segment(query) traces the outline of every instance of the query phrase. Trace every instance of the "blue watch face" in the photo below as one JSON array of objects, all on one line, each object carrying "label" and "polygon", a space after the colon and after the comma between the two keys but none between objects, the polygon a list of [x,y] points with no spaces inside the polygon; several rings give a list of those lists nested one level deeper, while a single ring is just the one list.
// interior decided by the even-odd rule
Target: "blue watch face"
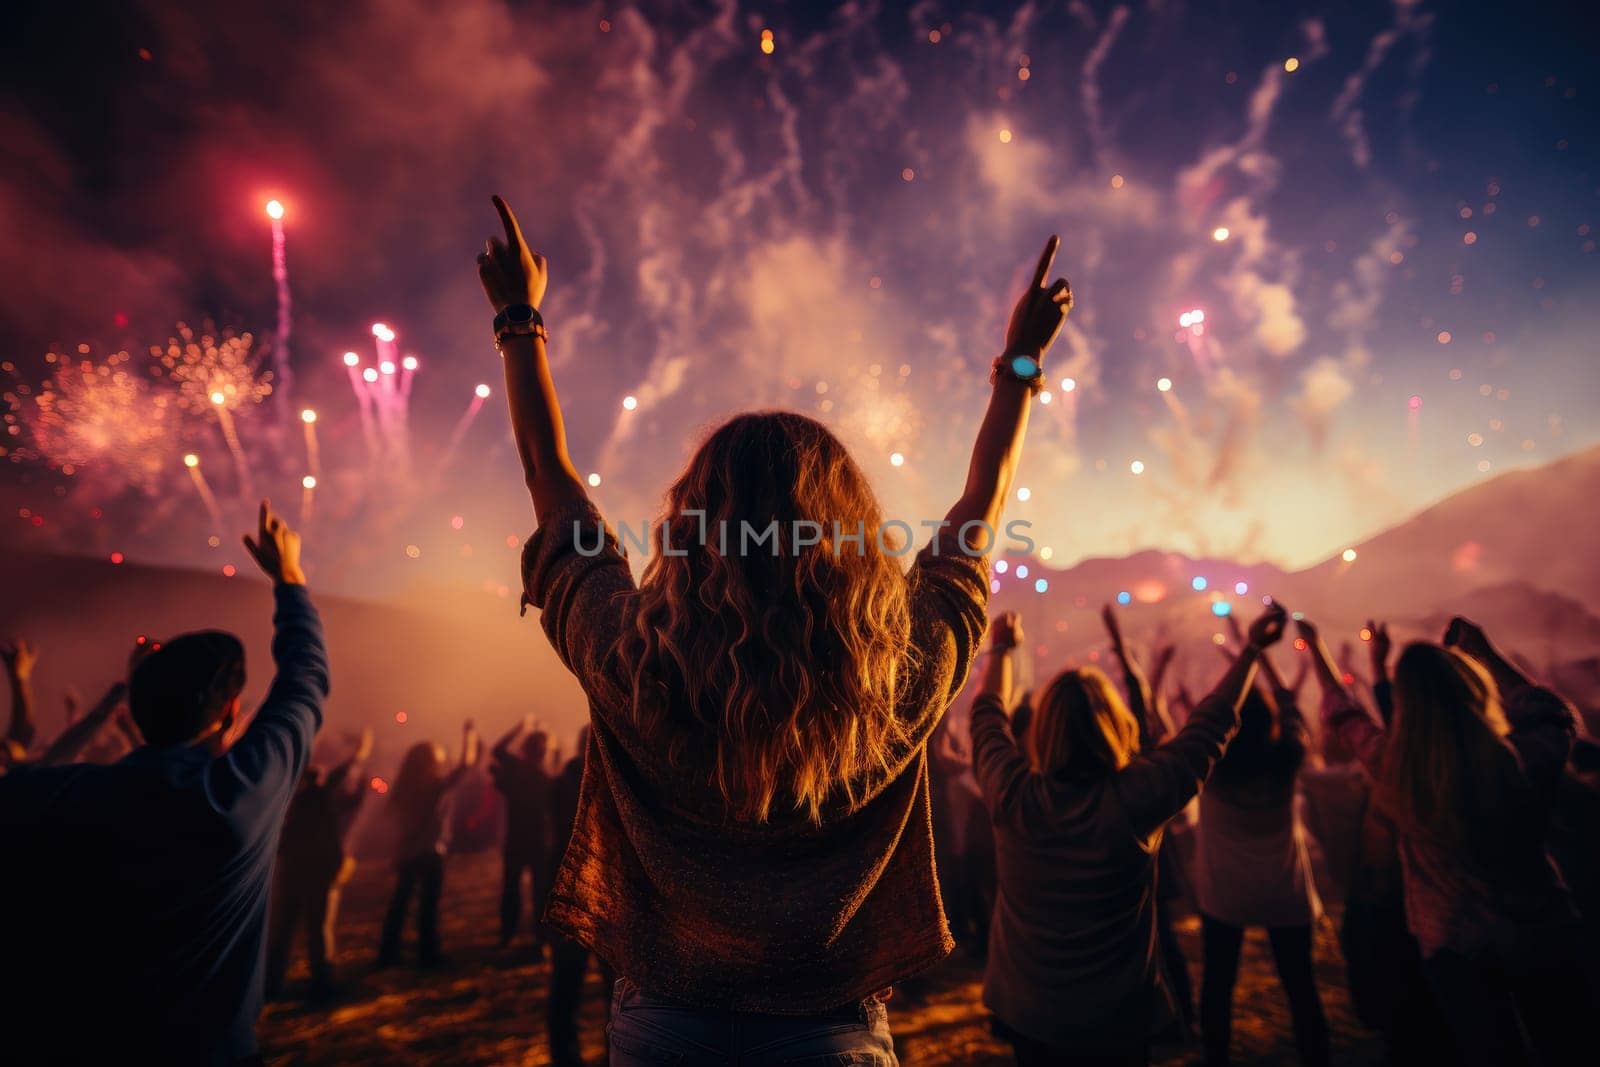
[{"label": "blue watch face", "polygon": [[1024,355],[1013,356],[1010,362],[1010,367],[1014,375],[1023,379],[1032,379],[1040,373],[1040,365],[1034,358]]}]

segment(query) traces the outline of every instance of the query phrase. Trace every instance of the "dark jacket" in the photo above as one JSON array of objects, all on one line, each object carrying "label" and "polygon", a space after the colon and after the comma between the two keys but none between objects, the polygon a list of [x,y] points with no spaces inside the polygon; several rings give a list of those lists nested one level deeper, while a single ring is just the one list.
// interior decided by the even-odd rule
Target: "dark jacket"
[{"label": "dark jacket", "polygon": [[1047,1045],[1085,1050],[1122,1047],[1153,1034],[1173,1017],[1174,1007],[1163,982],[1157,955],[1156,915],[1157,855],[1164,825],[1196,795],[1238,724],[1235,706],[1215,693],[1196,707],[1182,731],[1119,771],[1092,776],[1070,775],[1045,776],[1032,772],[1011,736],[1001,704],[990,695],[977,698],[971,723],[974,766],[995,826],[999,881],[985,977],[984,1002],[1012,1030]]},{"label": "dark jacket", "polygon": [[44,1041],[55,1061],[226,1064],[256,1053],[255,1022],[262,1005],[262,945],[274,859],[286,810],[307,762],[328,689],[328,665],[319,618],[303,586],[280,585],[277,589],[273,653],[278,671],[265,700],[239,741],[218,758],[196,747],[140,748],[115,764],[19,769],[0,779],[0,850],[8,869],[0,884],[0,910],[9,924],[0,975],[0,1029],[8,1063],[48,1062],[17,1047],[31,1040]]}]

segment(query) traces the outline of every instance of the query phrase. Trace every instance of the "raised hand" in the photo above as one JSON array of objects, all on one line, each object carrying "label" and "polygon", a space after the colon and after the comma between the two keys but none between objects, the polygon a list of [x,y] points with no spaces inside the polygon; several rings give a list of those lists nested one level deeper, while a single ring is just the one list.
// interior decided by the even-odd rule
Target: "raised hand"
[{"label": "raised hand", "polygon": [[1274,600],[1268,606],[1266,610],[1252,622],[1247,634],[1249,646],[1262,650],[1279,641],[1285,632],[1288,617],[1283,607]]},{"label": "raised hand", "polygon": [[1370,635],[1369,644],[1369,654],[1375,682],[1384,680],[1387,676],[1387,665],[1392,647],[1392,642],[1386,623],[1368,619],[1367,628]]},{"label": "raised hand", "polygon": [[478,255],[479,278],[489,301],[497,314],[508,306],[526,304],[538,308],[547,288],[548,272],[546,259],[527,245],[513,211],[502,197],[495,196],[491,199],[500,217],[505,235],[504,241],[494,237],[487,238],[484,251]]},{"label": "raised hand", "polygon": [[17,638],[0,644],[0,658],[9,674],[14,678],[20,680],[29,678],[37,659],[37,648],[24,638]]},{"label": "raised hand", "polygon": [[1474,658],[1481,659],[1493,654],[1493,650],[1485,632],[1481,627],[1462,616],[1456,616],[1452,620],[1447,629],[1442,642],[1446,647],[1453,647]]},{"label": "raised hand", "polygon": [[1024,639],[1019,613],[1008,611],[994,617],[990,626],[990,647],[995,650],[1007,651],[1020,645]]},{"label": "raised hand", "polygon": [[244,545],[263,572],[276,584],[303,585],[306,580],[300,564],[300,535],[294,531],[271,509],[270,501],[263,499],[260,506],[257,536],[254,540],[247,534],[242,537]]},{"label": "raised hand", "polygon": [[1115,611],[1112,605],[1108,603],[1103,606],[1101,614],[1103,623],[1111,642],[1112,648],[1120,655],[1124,647],[1123,638]]},{"label": "raised hand", "polygon": [[363,763],[369,758],[374,746],[374,731],[369,727],[365,727],[361,732],[353,758],[354,763]]},{"label": "raised hand", "polygon": [[1005,355],[1025,354],[1039,359],[1057,337],[1073,304],[1072,290],[1066,279],[1058,278],[1047,285],[1046,280],[1060,242],[1059,237],[1053,235],[1048,240],[1029,285],[1017,302],[1007,326]]}]

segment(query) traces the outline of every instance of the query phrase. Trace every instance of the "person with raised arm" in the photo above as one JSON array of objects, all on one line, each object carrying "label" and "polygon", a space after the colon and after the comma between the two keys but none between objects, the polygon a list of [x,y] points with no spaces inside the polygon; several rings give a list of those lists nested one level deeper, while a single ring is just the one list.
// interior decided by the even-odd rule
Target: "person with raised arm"
[{"label": "person with raised arm", "polygon": [[990,392],[964,488],[907,574],[897,525],[885,525],[868,482],[839,439],[813,418],[780,410],[740,414],[710,432],[669,490],[653,539],[660,538],[638,584],[570,462],[541,313],[548,265],[526,242],[508,205],[495,197],[505,237],[489,239],[478,265],[503,359],[512,426],[539,527],[523,553],[524,604],[536,607],[553,647],[587,692],[592,728],[577,820],[546,911],[547,921],[615,966],[611,1058],[617,1065],[711,1056],[858,1056],[857,1062],[895,1063],[882,990],[944,959],[953,946],[939,902],[928,813],[927,742],[963,682],[985,624],[989,551],[1020,454],[1030,403],[1044,381],[1041,362],[1072,305],[1066,280],[1047,280],[1058,241],[1051,237],[1010,320],[1002,350],[989,369]]},{"label": "person with raised arm", "polygon": [[[528,891],[538,947],[542,950],[547,939],[540,921],[553,872],[554,836],[552,825],[553,777],[548,768],[549,733],[537,727],[535,716],[530,715],[506,733],[493,747],[490,763],[490,778],[505,800],[506,826],[502,854],[502,883],[499,944],[503,948],[512,943],[520,923],[523,873],[528,873]],[[518,753],[511,746],[519,735],[526,735]]]},{"label": "person with raised arm", "polygon": [[[1188,1040],[1196,1025],[1194,992],[1186,954],[1176,933],[1174,912],[1185,893],[1184,871],[1175,844],[1176,835],[1190,832],[1185,811],[1179,811],[1169,823],[1158,850],[1157,905],[1157,930],[1165,977],[1178,1008],[1181,1035]],[[1136,656],[1126,647],[1116,609],[1109,603],[1103,606],[1102,617],[1114,654],[1122,668],[1129,706],[1139,725],[1139,751],[1145,754],[1176,731],[1161,692],[1161,685],[1175,652],[1175,645],[1167,644],[1158,650],[1151,676],[1147,679]]]},{"label": "person with raised arm", "polygon": [[303,926],[311,984],[306,998],[311,1001],[327,1000],[337,992],[333,963],[335,935],[341,891],[353,873],[356,861],[346,851],[345,838],[369,790],[359,778],[375,742],[369,727],[361,732],[348,756],[329,771],[317,766],[308,767],[292,801],[281,836],[269,927],[265,986],[268,997],[282,995],[294,935]]},{"label": "person with raised arm", "polygon": [[1377,780],[1378,800],[1397,825],[1407,923],[1419,944],[1424,972],[1452,1032],[1460,1060],[1471,1065],[1559,1065],[1590,1062],[1587,1029],[1597,1002],[1578,952],[1580,925],[1573,902],[1546,848],[1550,800],[1577,733],[1576,716],[1566,702],[1530,680],[1494,648],[1480,628],[1459,616],[1451,622],[1442,645],[1416,641],[1402,650],[1393,675],[1394,719],[1383,727],[1349,694],[1314,624],[1301,619],[1300,630],[1315,656],[1327,728],[1338,732]]},{"label": "person with raised arm", "polygon": [[1261,656],[1283,633],[1286,614],[1274,603],[1251,625],[1248,645],[1179,731],[1147,752],[1139,752],[1139,724],[1104,674],[1094,667],[1070,668],[1057,675],[1038,696],[1025,750],[1018,747],[1006,722],[1012,687],[1011,652],[1022,643],[1021,624],[1013,612],[997,617],[971,717],[973,760],[996,830],[999,885],[982,996],[1015,1050],[1018,1064],[1147,1064],[1150,1041],[1178,1018],[1156,951],[1157,855],[1166,823],[1200,791],[1238,728],[1238,714]]},{"label": "person with raised arm", "polygon": [[274,858],[282,822],[319,727],[328,687],[328,662],[318,615],[306,591],[298,537],[263,500],[256,537],[243,539],[250,554],[273,584],[275,677],[249,725],[238,732],[246,652],[238,637],[215,630],[183,634],[140,659],[128,683],[129,706],[146,744],[116,763],[17,768],[0,780],[0,832],[12,870],[27,876],[0,878],[0,913],[26,919],[10,927],[0,979],[0,1025],[9,1062],[125,1062],[231,1064],[258,1056],[254,1025],[262,1003],[262,952]]},{"label": "person with raised arm", "polygon": [[1203,970],[1200,1019],[1206,1065],[1220,1067],[1230,1061],[1233,1000],[1244,933],[1248,927],[1265,927],[1280,982],[1287,999],[1300,1060],[1309,1067],[1324,1067],[1330,1060],[1328,1028],[1316,980],[1313,955],[1314,925],[1323,914],[1297,798],[1297,785],[1310,749],[1310,737],[1294,691],[1287,687],[1268,655],[1258,661],[1267,685],[1254,685],[1241,706],[1240,729],[1200,799],[1194,872],[1196,904],[1202,921]]},{"label": "person with raised arm", "polygon": [[390,967],[401,963],[403,931],[414,891],[417,895],[418,964],[425,969],[440,969],[449,965],[442,951],[439,930],[439,905],[443,890],[445,859],[450,849],[451,801],[453,792],[480,760],[480,742],[472,719],[463,722],[461,757],[455,768],[447,770],[448,757],[443,745],[428,741],[416,743],[406,752],[394,781],[387,811],[394,834],[395,886],[383,924],[377,966]]},{"label": "person with raised arm", "polygon": [[1387,726],[1393,720],[1393,689],[1388,662],[1393,648],[1387,622],[1369,619],[1366,625],[1369,648],[1369,658],[1372,675],[1372,694],[1383,723]]}]

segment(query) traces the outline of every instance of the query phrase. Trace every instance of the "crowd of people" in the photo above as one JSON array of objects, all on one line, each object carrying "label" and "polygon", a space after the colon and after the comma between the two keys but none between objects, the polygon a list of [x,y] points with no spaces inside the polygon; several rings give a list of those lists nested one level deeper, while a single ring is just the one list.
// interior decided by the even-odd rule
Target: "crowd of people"
[{"label": "crowd of people", "polygon": [[[1387,626],[1369,623],[1372,675],[1365,686],[1329,652],[1314,622],[1273,603],[1235,637],[1208,693],[1196,700],[1170,678],[1179,649],[1159,642],[1146,668],[1109,606],[1103,616],[1120,686],[1093,663],[1067,665],[1034,693],[1015,692],[1024,621],[1013,612],[987,618],[990,553],[1048,351],[1073,303],[1066,280],[1048,281],[1057,241],[1049,242],[1009,323],[964,488],[909,570],[870,537],[844,547],[838,530],[884,526],[870,486],[842,443],[817,420],[781,411],[738,415],[708,435],[668,491],[660,537],[638,581],[569,459],[539,311],[548,270],[497,197],[505,235],[488,240],[478,263],[504,362],[512,425],[539,526],[522,554],[524,599],[587,696],[589,725],[566,762],[531,718],[492,745],[487,776],[504,803],[500,945],[527,930],[551,974],[546,1023],[554,1062],[581,1063],[577,1005],[592,962],[612,990],[606,1038],[611,1064],[897,1063],[888,1003],[962,944],[984,960],[983,1002],[1019,1064],[1146,1064],[1158,1042],[1194,1042],[1208,1065],[1226,1064],[1244,931],[1265,929],[1304,1065],[1332,1061],[1312,936],[1324,914],[1312,852],[1339,871],[1351,999],[1397,1062],[1554,1065],[1585,1062],[1588,1013],[1600,1004],[1599,760],[1576,712],[1464,619],[1392,656]],[[48,746],[38,746],[30,644],[1,646],[13,704],[0,764],[0,912],[7,920],[0,1035],[6,1062],[261,1063],[254,1027],[265,998],[285,995],[289,961],[303,932],[313,1002],[352,994],[335,973],[333,940],[372,735],[347,735],[331,767],[311,764],[331,671],[294,533],[265,501],[248,549],[275,588],[274,679],[254,715],[242,714],[246,650],[236,636],[211,630],[136,645],[126,677]],[[439,917],[457,793],[481,776],[479,736],[467,720],[457,759],[432,741],[408,749],[381,805],[395,881],[375,963],[401,965],[414,897],[418,965],[445,967]],[[828,533],[734,553],[703,538],[708,522],[738,528],[807,522]],[[1355,802],[1348,843],[1323,829],[1313,795],[1341,790]],[[1200,915],[1199,997],[1174,924],[1183,899]],[[1286,682],[1272,651],[1292,630],[1308,669]],[[1318,714],[1302,710],[1308,672],[1321,688]]]}]

